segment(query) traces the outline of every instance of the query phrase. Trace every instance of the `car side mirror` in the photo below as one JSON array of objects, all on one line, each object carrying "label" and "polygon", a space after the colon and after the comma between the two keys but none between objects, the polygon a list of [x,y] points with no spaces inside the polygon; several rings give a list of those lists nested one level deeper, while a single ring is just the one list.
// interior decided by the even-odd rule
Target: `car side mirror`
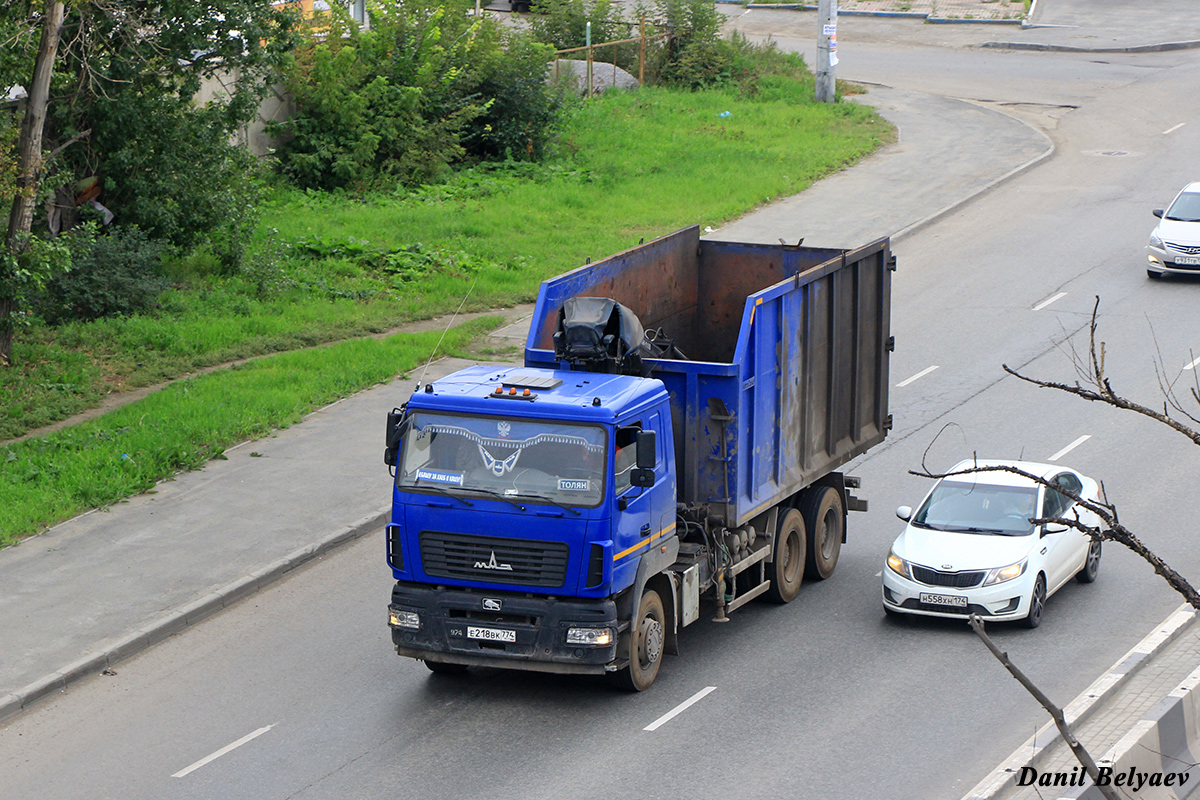
[{"label": "car side mirror", "polygon": [[1042,531],[1043,536],[1050,534],[1053,534],[1065,532],[1069,527],[1065,524],[1054,522],[1044,524]]},{"label": "car side mirror", "polygon": [[656,464],[657,459],[656,448],[656,431],[648,430],[639,430],[636,435],[636,466],[641,469],[647,469],[652,471]]},{"label": "car side mirror", "polygon": [[896,511],[896,516],[900,519],[907,522],[911,519],[913,512],[912,506],[899,506]]},{"label": "car side mirror", "polygon": [[630,483],[633,487],[646,488],[652,487],[655,483],[655,474],[653,468],[647,468],[637,467],[630,470]]},{"label": "car side mirror", "polygon": [[1164,213],[1164,209],[1155,209],[1151,212],[1155,217],[1162,218]]}]

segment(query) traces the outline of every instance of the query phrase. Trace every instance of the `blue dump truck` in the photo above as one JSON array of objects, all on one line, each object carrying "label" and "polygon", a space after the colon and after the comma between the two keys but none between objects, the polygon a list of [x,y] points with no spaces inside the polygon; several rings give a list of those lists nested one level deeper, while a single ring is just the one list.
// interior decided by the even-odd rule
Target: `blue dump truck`
[{"label": "blue dump truck", "polygon": [[394,476],[392,518],[386,529],[387,559],[395,578],[388,619],[397,654],[421,660],[435,673],[457,673],[476,666],[607,676],[623,688],[642,691],[654,682],[664,654],[677,654],[680,630],[705,614],[719,620],[757,596],[784,604],[795,598],[805,576],[820,580],[833,574],[845,536],[847,511],[867,509],[851,492],[859,483],[836,469],[883,440],[892,424],[887,411],[891,272],[896,265],[886,238],[853,251],[706,241],[693,226],[543,282],[520,367],[473,366],[427,384],[388,414],[385,462]]}]

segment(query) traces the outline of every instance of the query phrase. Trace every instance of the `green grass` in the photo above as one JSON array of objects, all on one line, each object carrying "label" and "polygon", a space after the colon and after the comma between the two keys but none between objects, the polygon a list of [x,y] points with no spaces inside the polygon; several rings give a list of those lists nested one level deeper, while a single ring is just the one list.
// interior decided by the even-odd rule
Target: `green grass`
[{"label": "green grass", "polygon": [[[198,368],[384,331],[401,323],[456,309],[471,286],[466,312],[533,300],[541,280],[686,225],[717,226],[771,200],[801,191],[816,180],[853,163],[895,137],[889,125],[868,108],[851,103],[814,103],[811,75],[801,81],[769,69],[736,89],[680,92],[649,88],[604,96],[573,109],[554,159],[542,165],[511,164],[464,171],[442,186],[357,197],[277,189],[266,209],[251,269],[228,277],[172,272],[180,282],[151,314],[50,328],[35,321],[17,330],[13,368],[0,370],[0,442],[93,406],[107,393],[171,380]],[[196,468],[232,444],[293,423],[310,409],[391,377],[428,355],[433,340],[423,335],[348,342],[326,348],[282,354],[171,386],[131,406],[47,437],[0,447],[0,544],[10,543],[47,525],[146,489],[180,470]],[[461,347],[476,327],[452,335],[450,347]],[[780,60],[781,73],[795,67]]]},{"label": "green grass", "polygon": [[[0,447],[0,546],[10,544],[48,525],[152,488],[159,480],[184,470],[197,469],[232,445],[292,425],[312,410],[381,382],[389,381],[426,361],[442,334],[437,331],[419,334],[399,334],[382,339],[356,339],[321,348],[277,354],[236,367],[173,384],[137,402],[93,420],[47,436]],[[497,316],[469,322],[448,332],[438,353],[458,353],[475,337],[501,323]]]}]

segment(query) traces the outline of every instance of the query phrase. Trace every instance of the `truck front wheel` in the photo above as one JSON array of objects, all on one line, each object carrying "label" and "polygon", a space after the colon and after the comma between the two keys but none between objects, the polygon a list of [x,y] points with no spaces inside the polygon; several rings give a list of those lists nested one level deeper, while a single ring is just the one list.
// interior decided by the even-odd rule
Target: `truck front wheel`
[{"label": "truck front wheel", "polygon": [[800,510],[803,515],[808,535],[806,574],[809,578],[824,579],[832,576],[839,558],[845,522],[845,514],[840,493],[833,487],[826,486],[814,490],[806,491],[800,502]]},{"label": "truck front wheel", "polygon": [[658,593],[652,589],[647,589],[642,595],[636,615],[632,621],[627,639],[629,664],[626,668],[612,674],[612,679],[620,688],[630,691],[644,691],[653,683],[657,675],[663,654],[666,629],[663,603]]}]

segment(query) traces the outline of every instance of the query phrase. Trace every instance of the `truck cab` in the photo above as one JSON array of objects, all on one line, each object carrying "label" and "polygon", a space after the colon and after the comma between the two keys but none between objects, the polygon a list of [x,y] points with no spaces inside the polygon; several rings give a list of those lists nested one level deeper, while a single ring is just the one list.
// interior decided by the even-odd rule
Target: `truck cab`
[{"label": "truck cab", "polygon": [[445,672],[504,659],[525,660],[524,668],[552,667],[555,672],[604,673],[620,664],[617,647],[624,629],[616,600],[634,585],[642,555],[664,539],[674,542],[676,489],[669,398],[661,381],[636,376],[477,366],[426,386],[391,418],[388,459],[394,465],[393,518],[387,530],[389,564],[397,581],[390,610],[394,643],[401,654],[421,658],[435,671]]}]

